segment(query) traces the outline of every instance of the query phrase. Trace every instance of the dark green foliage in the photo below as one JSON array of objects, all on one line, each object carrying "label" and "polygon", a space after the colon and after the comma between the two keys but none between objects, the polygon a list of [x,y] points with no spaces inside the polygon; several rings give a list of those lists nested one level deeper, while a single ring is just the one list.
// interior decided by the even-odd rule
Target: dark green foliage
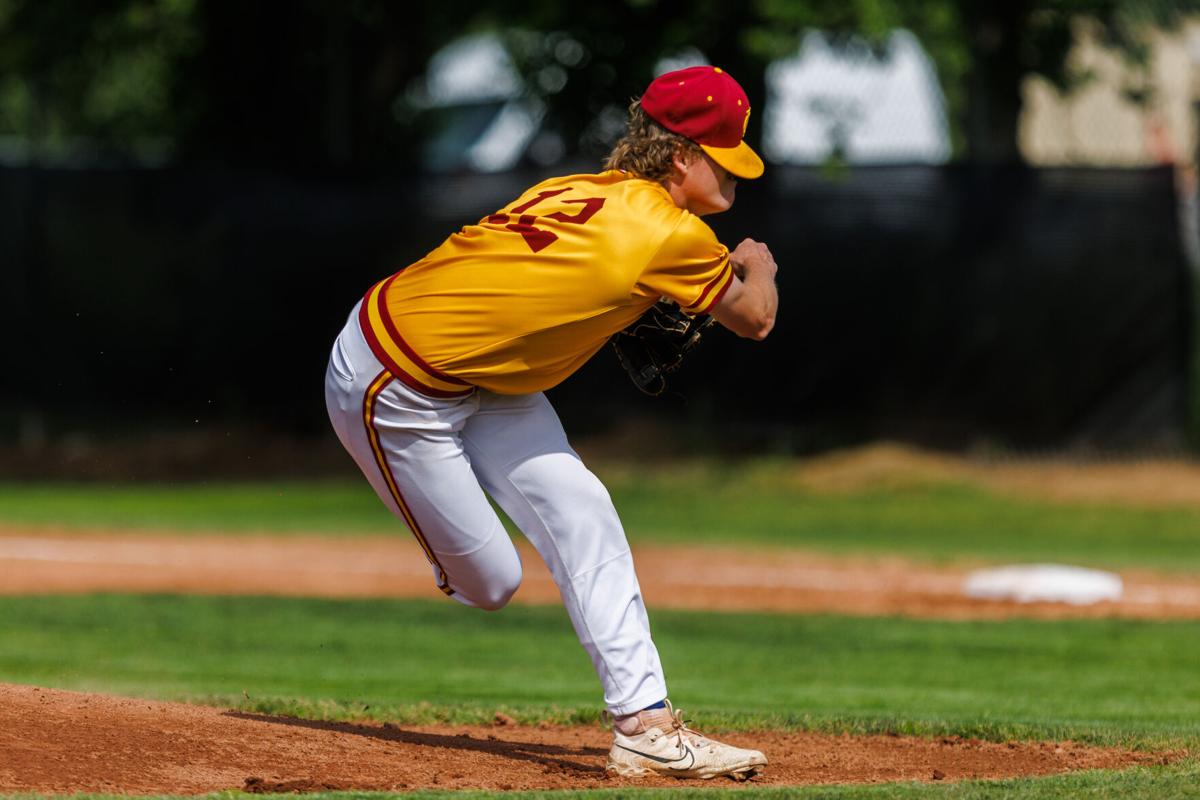
[{"label": "dark green foliage", "polygon": [[[547,104],[546,126],[562,135],[569,152],[597,158],[611,141],[622,110],[646,84],[658,59],[693,47],[740,78],[760,108],[766,91],[762,73],[770,60],[794,52],[804,29],[820,29],[845,47],[867,47],[875,57],[886,57],[885,37],[896,27],[909,28],[919,37],[936,63],[960,151],[974,159],[1009,160],[1015,156],[1015,122],[1020,103],[1019,84],[1026,74],[1041,74],[1065,91],[1088,78],[1072,71],[1066,58],[1082,19],[1091,19],[1101,42],[1122,52],[1132,67],[1129,92],[1142,100],[1149,98],[1147,33],[1155,27],[1171,28],[1200,7],[1198,0],[935,0],[907,3],[890,0],[769,0],[745,3],[632,0],[610,3],[565,3],[546,0],[522,4],[457,0],[404,4],[373,0],[279,3],[179,0],[0,0],[0,132],[25,136],[43,154],[82,136],[110,154],[172,153],[177,159],[296,169],[371,165],[410,169],[420,161],[420,143],[431,132],[407,100],[433,52],[462,34],[485,29],[499,30],[530,90]],[[756,143],[761,126],[751,125],[750,140]]]}]

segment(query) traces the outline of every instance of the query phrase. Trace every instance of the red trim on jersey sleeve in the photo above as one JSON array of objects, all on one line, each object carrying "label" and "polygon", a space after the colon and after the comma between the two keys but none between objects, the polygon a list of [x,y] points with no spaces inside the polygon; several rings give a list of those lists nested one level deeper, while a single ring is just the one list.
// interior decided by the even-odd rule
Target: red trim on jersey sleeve
[{"label": "red trim on jersey sleeve", "polygon": [[[697,313],[708,313],[708,311],[727,290],[732,281],[733,274],[731,265],[726,261],[725,268],[706,286],[696,301],[691,307],[700,309]],[[706,303],[706,299],[710,293],[720,285],[722,281],[726,281],[724,285],[710,302]]]},{"label": "red trim on jersey sleeve", "polygon": [[699,313],[704,314],[710,314],[712,310],[720,301],[732,285],[734,277],[731,270],[730,278],[723,287],[718,290],[711,300]]}]

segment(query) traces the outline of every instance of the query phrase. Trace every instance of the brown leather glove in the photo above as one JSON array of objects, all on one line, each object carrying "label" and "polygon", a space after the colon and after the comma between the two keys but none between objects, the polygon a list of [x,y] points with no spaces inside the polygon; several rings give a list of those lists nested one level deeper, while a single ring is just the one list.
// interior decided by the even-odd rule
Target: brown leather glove
[{"label": "brown leather glove", "polygon": [[714,322],[709,315],[691,316],[682,311],[676,303],[664,299],[659,301],[633,323],[610,339],[619,361],[637,387],[646,394],[654,396],[662,394],[666,387],[666,375],[680,368],[687,352],[696,346],[700,340],[702,331]]}]

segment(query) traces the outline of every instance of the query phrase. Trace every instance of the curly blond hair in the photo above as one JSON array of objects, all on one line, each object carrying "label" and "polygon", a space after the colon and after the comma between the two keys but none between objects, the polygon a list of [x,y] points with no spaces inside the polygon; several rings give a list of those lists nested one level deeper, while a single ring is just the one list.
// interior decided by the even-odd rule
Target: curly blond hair
[{"label": "curly blond hair", "polygon": [[642,108],[639,100],[634,100],[629,108],[626,132],[614,146],[604,163],[604,170],[621,170],[654,181],[662,181],[672,173],[674,156],[682,152],[687,161],[702,157],[703,152],[697,144],[688,138],[672,132],[650,118]]}]

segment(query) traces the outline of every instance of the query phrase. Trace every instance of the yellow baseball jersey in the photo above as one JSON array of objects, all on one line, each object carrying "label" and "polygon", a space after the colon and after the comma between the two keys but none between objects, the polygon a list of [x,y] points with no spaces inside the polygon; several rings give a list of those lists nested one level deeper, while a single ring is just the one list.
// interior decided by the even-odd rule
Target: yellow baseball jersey
[{"label": "yellow baseball jersey", "polygon": [[534,186],[503,210],[457,232],[421,260],[372,287],[359,310],[363,330],[376,355],[398,379],[427,394],[446,397],[466,394],[475,386],[506,394],[532,393],[555,386],[584,364],[614,333],[626,327],[663,296],[675,301],[688,313],[708,313],[734,281],[728,250],[700,218],[676,206],[662,185],[617,171],[554,178]]}]

